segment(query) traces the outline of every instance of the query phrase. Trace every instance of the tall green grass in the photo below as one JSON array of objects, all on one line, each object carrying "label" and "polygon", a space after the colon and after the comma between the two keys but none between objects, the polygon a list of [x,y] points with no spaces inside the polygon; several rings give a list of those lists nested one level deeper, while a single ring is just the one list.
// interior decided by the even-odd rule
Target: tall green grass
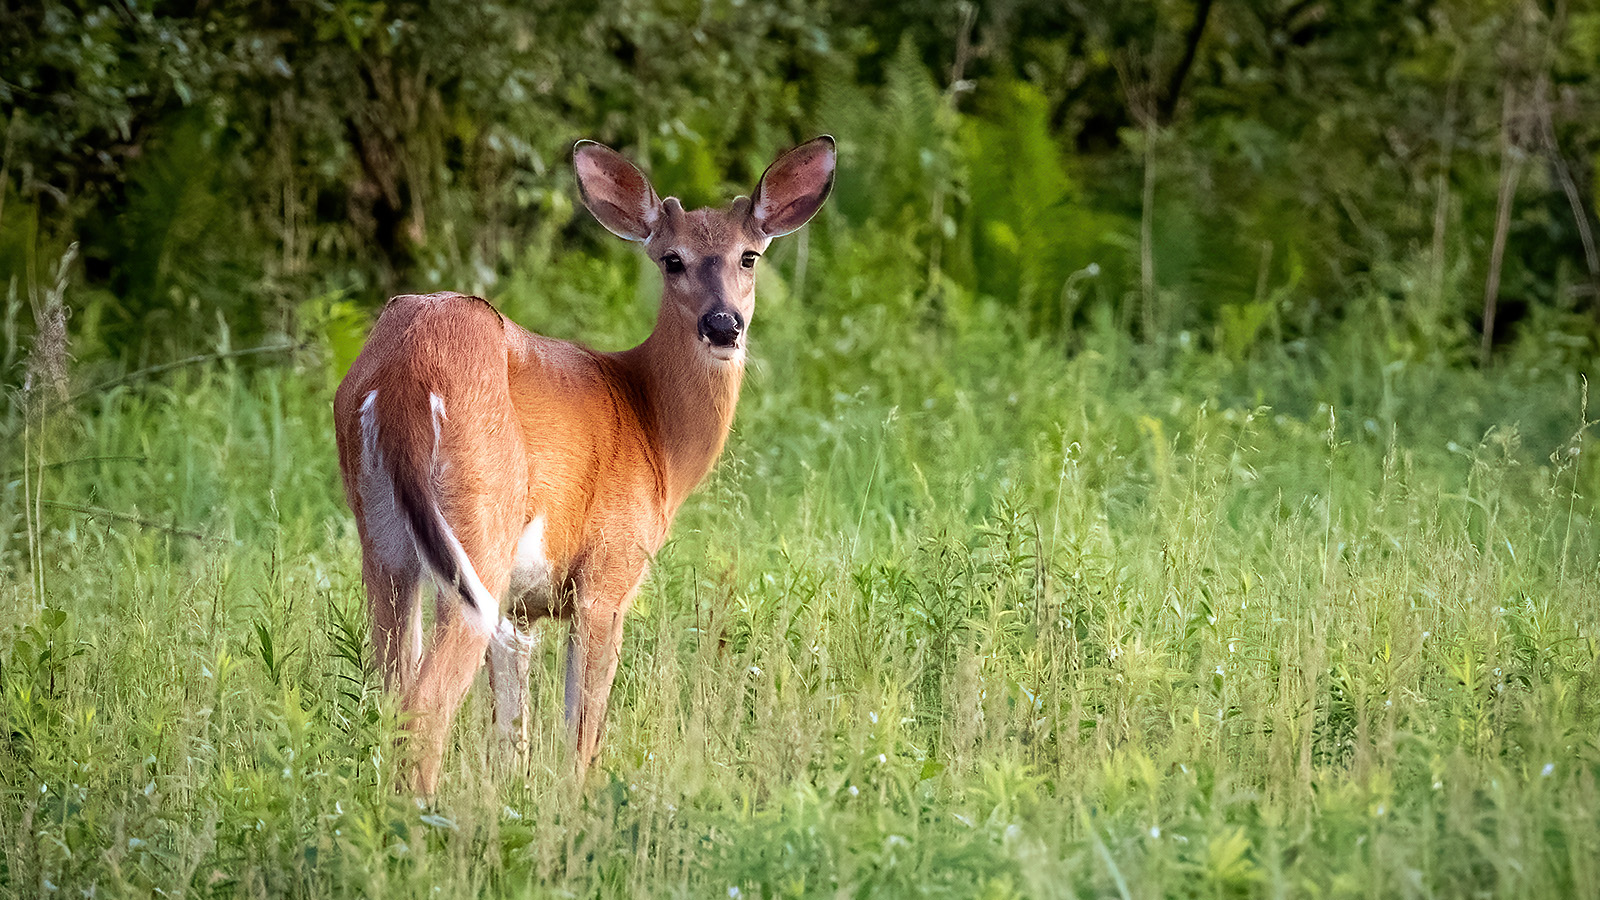
[{"label": "tall green grass", "polygon": [[[337,480],[328,407],[350,318],[308,307],[305,319],[332,334],[278,364],[196,366],[106,391],[30,427],[27,473],[13,444],[0,506],[0,884],[9,895],[396,896],[1545,896],[1593,894],[1599,881],[1600,538],[1582,382],[1571,368],[1511,364],[1483,373],[1397,360],[1354,327],[1319,344],[1233,359],[1184,347],[1157,369],[1110,324],[1080,335],[1078,353],[1025,337],[1009,312],[979,300],[935,307],[887,240],[836,253],[804,297],[769,272],[755,322],[755,359],[726,460],[684,511],[632,615],[604,753],[586,786],[571,783],[561,737],[559,640],[547,640],[535,667],[535,737],[529,761],[505,760],[492,745],[484,691],[468,700],[435,805],[396,793],[395,715],[370,671],[354,532]],[[579,294],[538,292],[532,274],[501,305],[551,332],[581,313],[609,341],[633,340],[649,325],[630,276]]]}]

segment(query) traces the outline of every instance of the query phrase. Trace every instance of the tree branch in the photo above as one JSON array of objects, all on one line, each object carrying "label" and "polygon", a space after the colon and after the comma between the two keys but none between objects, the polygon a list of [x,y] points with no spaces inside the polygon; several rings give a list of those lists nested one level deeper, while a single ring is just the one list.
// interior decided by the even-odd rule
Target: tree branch
[{"label": "tree branch", "polygon": [[266,345],[231,351],[196,355],[179,360],[129,372],[71,394],[64,400],[52,405],[51,410],[120,385],[188,366],[210,362],[275,352],[296,353],[309,349],[310,343]]},{"label": "tree branch", "polygon": [[1194,19],[1186,36],[1184,53],[1170,76],[1166,90],[1159,103],[1156,117],[1161,124],[1169,124],[1176,109],[1183,85],[1193,65],[1209,16],[1214,0],[1197,0]]},{"label": "tree branch", "polygon": [[163,531],[176,536],[185,537],[205,543],[227,545],[231,542],[224,539],[210,536],[202,532],[178,527],[133,515],[103,508],[55,501],[40,501],[40,505],[73,512],[92,517],[125,522],[148,528]]}]

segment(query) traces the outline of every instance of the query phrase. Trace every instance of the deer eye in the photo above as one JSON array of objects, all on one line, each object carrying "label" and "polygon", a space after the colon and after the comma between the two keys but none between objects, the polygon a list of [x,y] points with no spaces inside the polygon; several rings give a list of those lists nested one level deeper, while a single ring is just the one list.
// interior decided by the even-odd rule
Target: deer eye
[{"label": "deer eye", "polygon": [[754,268],[756,262],[759,258],[760,254],[754,251],[746,251],[743,255],[741,261],[742,267],[749,269]]},{"label": "deer eye", "polygon": [[664,271],[669,274],[675,274],[682,273],[685,267],[681,258],[678,254],[669,252],[662,257],[661,261]]}]

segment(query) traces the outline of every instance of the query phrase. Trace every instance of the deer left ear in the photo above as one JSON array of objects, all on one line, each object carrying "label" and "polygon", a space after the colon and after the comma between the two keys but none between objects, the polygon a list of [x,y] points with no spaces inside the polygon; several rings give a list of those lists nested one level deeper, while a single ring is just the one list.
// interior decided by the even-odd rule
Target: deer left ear
[{"label": "deer left ear", "polygon": [[775,238],[797,230],[813,217],[827,199],[833,186],[836,162],[836,146],[832,136],[823,135],[805,143],[780,156],[763,174],[751,198],[749,216],[759,231],[768,238]]}]

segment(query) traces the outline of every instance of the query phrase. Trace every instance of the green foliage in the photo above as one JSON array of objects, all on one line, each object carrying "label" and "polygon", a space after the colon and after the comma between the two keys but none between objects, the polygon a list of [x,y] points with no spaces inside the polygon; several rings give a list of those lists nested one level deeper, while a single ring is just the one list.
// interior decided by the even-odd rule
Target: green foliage
[{"label": "green foliage", "polygon": [[[370,308],[398,289],[458,288],[494,294],[531,261],[596,240],[575,222],[566,157],[576,136],[622,145],[692,205],[748,190],[775,148],[822,130],[836,131],[844,157],[835,207],[851,223],[901,231],[925,274],[913,293],[942,315],[945,280],[1016,311],[1036,334],[1064,337],[1098,317],[1161,348],[1186,331],[1239,357],[1264,344],[1295,340],[1361,311],[1349,298],[1386,291],[1427,351],[1462,357],[1475,344],[1489,270],[1499,272],[1499,333],[1536,314],[1590,345],[1596,282],[1593,105],[1600,96],[1591,9],[1531,5],[1359,3],[1331,19],[1320,7],[1272,2],[1178,2],[1125,6],[1024,1],[984,9],[900,3],[866,10],[828,0],[703,5],[646,0],[596,7],[322,1],[281,10],[265,7],[87,9],[56,1],[0,14],[6,109],[0,264],[23,288],[75,239],[83,248],[74,342],[90,360],[157,362],[214,342],[219,314],[243,344],[291,328],[302,298],[339,292]],[[1490,261],[1489,240],[1503,212],[1509,228],[1506,253]],[[1501,174],[1515,169],[1517,189],[1499,203]]]},{"label": "green foliage", "polygon": [[1118,245],[1138,229],[1129,219],[1094,211],[1066,168],[1058,145],[1049,133],[1044,95],[1026,82],[1007,82],[986,90],[982,112],[964,123],[963,147],[968,166],[968,219],[960,233],[971,243],[968,277],[975,292],[1014,306],[1037,333],[1058,334],[1074,324],[1074,313],[1081,300],[1073,295],[1076,282],[1086,277],[1124,283],[1126,278],[1125,254]]}]

